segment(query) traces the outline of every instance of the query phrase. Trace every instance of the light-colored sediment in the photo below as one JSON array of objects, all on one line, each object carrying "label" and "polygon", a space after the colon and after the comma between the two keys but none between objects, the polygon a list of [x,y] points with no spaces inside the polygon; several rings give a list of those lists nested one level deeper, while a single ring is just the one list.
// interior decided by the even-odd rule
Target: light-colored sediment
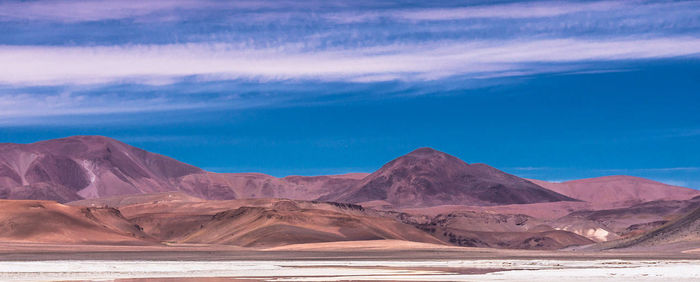
[{"label": "light-colored sediment", "polygon": [[[381,260],[370,261],[313,260],[296,261],[85,261],[57,261],[3,262],[0,266],[0,281],[55,281],[100,280],[148,278],[198,278],[225,277],[233,279],[249,279],[269,281],[341,281],[356,280],[430,281],[531,281],[536,279],[543,281],[696,281],[700,278],[700,261],[696,260],[519,260]],[[495,271],[485,274],[466,274],[458,269],[482,269]]]},{"label": "light-colored sediment", "polygon": [[418,250],[442,250],[447,249],[460,250],[465,248],[454,246],[417,242],[397,240],[365,240],[361,241],[351,241],[329,242],[318,243],[296,244],[275,247],[264,249],[266,251],[318,251],[341,250],[348,250],[361,251],[365,250],[382,251]]}]

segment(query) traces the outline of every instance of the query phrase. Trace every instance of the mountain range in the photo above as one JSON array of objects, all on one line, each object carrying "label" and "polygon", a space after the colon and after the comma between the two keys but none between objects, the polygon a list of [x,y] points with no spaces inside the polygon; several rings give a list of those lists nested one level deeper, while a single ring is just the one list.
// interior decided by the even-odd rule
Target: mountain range
[{"label": "mountain range", "polygon": [[484,164],[469,164],[451,155],[429,148],[419,148],[389,162],[373,173],[318,176],[291,176],[280,178],[258,173],[215,173],[102,136],[75,136],[29,144],[0,144],[0,200],[0,228],[0,241],[149,244],[172,242],[187,244],[224,244],[248,247],[274,247],[279,245],[324,242],[387,239],[477,247],[537,249],[552,249],[614,241],[648,244],[651,234],[662,234],[669,238],[682,233],[684,242],[696,242],[697,209],[700,204],[700,191],[629,176],[613,176],[554,183],[517,177]]},{"label": "mountain range", "polygon": [[389,162],[372,174],[359,173],[322,176],[291,176],[280,178],[258,173],[213,173],[159,154],[151,153],[107,137],[97,136],[76,136],[28,144],[0,143],[0,198],[50,200],[62,202],[122,195],[180,191],[192,196],[213,200],[256,198],[284,198],[298,200],[318,200],[356,203],[379,202],[396,207],[427,207],[445,205],[466,205],[473,206],[519,204],[568,201],[582,201],[594,203],[616,203],[621,206],[661,199],[685,199],[698,194],[696,190],[663,184],[646,179],[627,176],[615,176],[555,183],[519,178],[484,164],[469,164],[453,156],[428,148],[421,148]]}]

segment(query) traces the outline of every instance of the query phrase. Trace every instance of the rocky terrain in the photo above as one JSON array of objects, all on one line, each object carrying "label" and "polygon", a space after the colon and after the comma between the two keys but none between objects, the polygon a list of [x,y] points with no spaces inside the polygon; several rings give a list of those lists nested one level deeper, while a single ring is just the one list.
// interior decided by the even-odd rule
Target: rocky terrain
[{"label": "rocky terrain", "polygon": [[515,204],[566,201],[577,201],[577,200],[543,188],[529,181],[503,172],[484,164],[468,164],[453,156],[428,148],[420,148],[388,163],[375,172],[366,177],[353,187],[337,196],[328,196],[321,198],[342,202],[360,203],[374,201],[383,201],[395,207],[422,207],[457,204],[464,205],[492,205]]},{"label": "rocky terrain", "polygon": [[375,172],[322,176],[291,176],[280,178],[258,173],[212,173],[167,157],[142,150],[109,138],[97,136],[78,136],[27,144],[0,144],[0,199],[0,232],[0,242],[23,243],[141,245],[168,246],[181,244],[234,246],[250,248],[270,248],[290,245],[379,240],[407,241],[434,245],[510,249],[549,250],[576,248],[640,248],[672,245],[679,251],[699,249],[697,216],[700,200],[700,191],[629,176],[614,176],[555,183],[519,178],[483,164],[469,164],[453,156],[428,148],[421,148],[389,162]]}]

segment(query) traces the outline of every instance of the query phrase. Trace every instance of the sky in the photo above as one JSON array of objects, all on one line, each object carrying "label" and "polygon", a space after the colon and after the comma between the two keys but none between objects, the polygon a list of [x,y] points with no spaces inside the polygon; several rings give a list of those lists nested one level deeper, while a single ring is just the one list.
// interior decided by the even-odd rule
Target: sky
[{"label": "sky", "polygon": [[620,174],[644,177],[700,190],[700,1],[228,1],[190,0],[114,1],[9,1],[0,1],[0,142],[25,143],[75,135],[103,135],[216,172],[260,172],[278,176],[371,172],[392,159],[420,147],[432,147],[473,163],[485,163],[518,176],[555,181]]}]

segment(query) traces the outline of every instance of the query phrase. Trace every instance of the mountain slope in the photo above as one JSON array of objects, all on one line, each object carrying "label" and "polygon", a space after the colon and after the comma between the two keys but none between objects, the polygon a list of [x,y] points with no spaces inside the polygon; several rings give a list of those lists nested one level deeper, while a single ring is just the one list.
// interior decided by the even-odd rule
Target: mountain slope
[{"label": "mountain slope", "polygon": [[335,201],[357,203],[371,201],[385,201],[397,207],[413,207],[447,205],[491,205],[514,204],[565,201],[577,201],[574,199],[543,188],[524,179],[503,172],[483,164],[468,164],[457,158],[429,148],[420,148],[406,155],[393,160],[365,178],[350,190],[322,198]]},{"label": "mountain slope", "polygon": [[393,239],[441,244],[440,240],[410,225],[402,223],[392,218],[386,218],[355,205],[316,202],[296,201],[281,199],[257,199],[201,202],[203,201],[169,201],[165,194],[160,194],[162,200],[119,207],[127,219],[143,228],[145,232],[163,241],[185,243],[223,244],[251,247],[269,247],[290,244],[321,242],[365,240]]},{"label": "mountain slope", "polygon": [[438,243],[437,239],[413,227],[386,218],[351,215],[334,211],[315,209],[303,209],[290,205],[285,208],[242,207],[235,210],[231,210],[218,213],[199,230],[185,237],[181,242],[231,244],[245,246],[273,246],[289,244],[320,242],[392,239]]},{"label": "mountain slope", "polygon": [[320,176],[291,176],[280,178],[258,173],[211,173],[162,155],[147,152],[110,138],[98,136],[75,136],[29,144],[0,144],[0,199],[32,199],[64,202],[124,195],[145,194],[176,191],[204,199],[283,198],[299,200],[318,200],[342,202],[363,203],[370,206],[386,206],[390,208],[415,208],[442,205],[467,205],[474,206],[541,203],[576,203],[562,201],[585,200],[594,209],[624,207],[646,201],[663,199],[682,200],[700,194],[700,191],[663,184],[642,178],[618,176],[557,183],[551,183],[534,180],[530,181],[510,175],[483,164],[468,164],[452,156],[427,148],[422,148],[390,162],[371,175],[359,173],[355,174]]},{"label": "mountain slope", "polygon": [[341,175],[315,176],[291,176],[280,178],[258,173],[205,173],[187,175],[181,179],[179,190],[195,196],[207,199],[235,199],[258,198],[284,198],[298,200],[314,200],[338,191],[346,190],[360,181],[366,174],[361,173]]},{"label": "mountain slope", "polygon": [[63,202],[85,198],[93,198],[117,195],[171,191],[180,177],[195,173],[204,173],[201,169],[177,161],[171,158],[148,152],[109,138],[97,136],[75,136],[66,138],[45,141],[29,144],[0,144],[0,184],[2,188],[0,194],[11,199],[34,199],[38,198]]},{"label": "mountain slope", "polygon": [[674,200],[663,200],[646,202],[628,207],[611,209],[597,210],[588,210],[576,211],[557,220],[560,222],[572,222],[578,219],[583,219],[599,223],[610,230],[620,234],[627,233],[634,229],[629,229],[632,225],[637,225],[637,229],[643,228],[638,224],[646,224],[654,222],[668,221],[685,214],[700,206],[700,196],[691,199],[682,201]]},{"label": "mountain slope", "polygon": [[595,247],[599,249],[632,249],[669,251],[674,250],[697,250],[700,245],[700,206],[696,206],[696,208],[691,212],[656,229],[638,236],[611,242],[607,242]]},{"label": "mountain slope", "polygon": [[559,249],[576,245],[587,245],[593,243],[593,241],[579,234],[564,230],[557,230],[548,225],[546,221],[521,214],[501,214],[490,212],[475,212],[471,211],[444,213],[433,216],[403,213],[392,211],[381,211],[387,216],[393,217],[405,223],[413,225],[441,239],[454,245],[474,247],[506,248],[513,249]]},{"label": "mountain slope", "polygon": [[165,156],[145,151],[110,138],[98,136],[75,136],[27,144],[0,144],[0,199],[21,199],[54,200],[60,202],[65,202],[114,196],[177,191],[205,199],[268,198],[285,198],[305,200],[313,200],[328,194],[351,187],[366,174],[354,174],[326,176],[293,176],[278,178],[263,174],[253,173],[211,173]]},{"label": "mountain slope", "polygon": [[700,191],[688,188],[669,185],[643,178],[630,176],[607,176],[594,178],[576,180],[559,183],[554,183],[536,180],[530,180],[543,187],[567,196],[591,203],[598,206],[612,208],[630,206],[644,202],[660,200],[686,200],[696,196],[700,195]]}]

